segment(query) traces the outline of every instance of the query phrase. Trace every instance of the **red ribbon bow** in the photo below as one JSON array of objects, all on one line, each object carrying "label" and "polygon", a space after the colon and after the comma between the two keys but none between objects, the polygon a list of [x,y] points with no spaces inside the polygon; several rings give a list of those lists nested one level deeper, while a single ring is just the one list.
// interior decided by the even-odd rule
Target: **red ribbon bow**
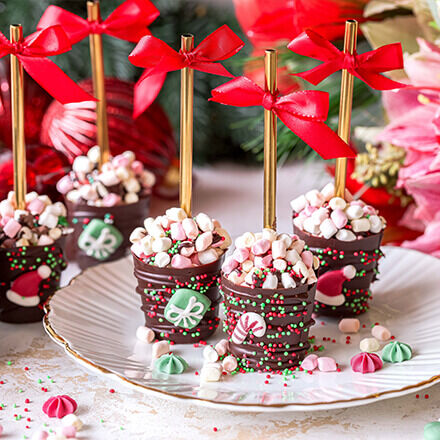
[{"label": "red ribbon bow", "polygon": [[322,64],[308,71],[294,74],[315,85],[319,84],[324,79],[339,70],[344,69],[358,78],[374,89],[379,90],[387,90],[405,87],[404,84],[394,81],[380,74],[389,71],[403,68],[403,58],[401,44],[399,43],[389,44],[374,50],[360,54],[349,54],[339,50],[329,41],[317,33],[311,30],[308,30],[302,33],[288,44],[288,48],[298,54],[322,61]]},{"label": "red ribbon bow", "polygon": [[61,25],[70,39],[71,44],[75,44],[83,39],[93,33],[107,34],[117,38],[137,43],[141,37],[150,33],[147,27],[158,17],[160,13],[156,7],[148,0],[127,0],[114,10],[106,20],[99,22],[91,22],[61,8],[53,5],[48,7],[37,25],[37,29],[42,29],[55,24]]},{"label": "red ribbon bow", "polygon": [[292,93],[281,97],[264,90],[248,78],[244,77],[238,77],[212,90],[212,101],[228,105],[243,107],[254,106],[262,106],[267,110],[274,112],[277,116],[288,128],[309,145],[324,159],[333,159],[339,157],[355,157],[356,153],[333,131],[323,122],[327,119],[329,104],[329,96],[326,92],[306,90]]},{"label": "red ribbon bow", "polygon": [[243,41],[227,26],[223,25],[204,39],[199,45],[190,52],[176,51],[160,39],[150,36],[143,37],[129,56],[130,63],[146,69],[136,85],[135,89],[134,116],[139,116],[154,101],[162,87],[167,73],[187,67],[204,72],[229,77],[233,77],[219,61],[225,60],[236,54],[244,45]]},{"label": "red ribbon bow", "polygon": [[20,42],[12,43],[0,32],[0,58],[10,54],[17,56],[26,72],[43,88],[52,96],[57,100],[64,104],[66,103],[88,101],[96,101],[95,98],[87,93],[70,78],[55,64],[46,57],[57,55],[71,50],[71,45],[68,37],[60,26],[53,26],[43,30],[35,32],[24,39]]}]

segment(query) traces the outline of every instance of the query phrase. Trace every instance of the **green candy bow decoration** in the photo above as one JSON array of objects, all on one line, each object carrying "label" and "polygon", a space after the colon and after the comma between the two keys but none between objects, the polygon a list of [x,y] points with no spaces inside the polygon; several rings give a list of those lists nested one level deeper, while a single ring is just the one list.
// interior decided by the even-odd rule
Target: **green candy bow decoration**
[{"label": "green candy bow decoration", "polygon": [[105,260],[116,251],[123,241],[123,236],[117,228],[110,224],[106,223],[100,219],[92,219],[84,229],[78,239],[78,247],[84,251],[89,256],[99,260]]},{"label": "green candy bow decoration", "polygon": [[161,373],[170,374],[182,374],[188,367],[187,362],[180,356],[171,353],[160,356],[155,362],[154,366],[157,371]]},{"label": "green candy bow decoration", "polygon": [[411,347],[407,344],[396,341],[392,341],[383,348],[382,355],[382,360],[386,362],[393,363],[398,363],[406,361],[411,359],[412,355],[412,351]]},{"label": "green candy bow decoration", "polygon": [[191,289],[184,288],[182,289],[177,289],[169,301],[164,311],[165,319],[178,327],[189,329],[196,327],[202,319],[204,315],[208,310],[211,304],[210,300],[206,295]]}]

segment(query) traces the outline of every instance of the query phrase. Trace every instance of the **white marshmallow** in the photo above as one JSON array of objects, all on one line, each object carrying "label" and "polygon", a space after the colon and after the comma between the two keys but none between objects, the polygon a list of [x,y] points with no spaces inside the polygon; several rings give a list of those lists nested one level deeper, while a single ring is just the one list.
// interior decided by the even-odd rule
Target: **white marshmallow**
[{"label": "white marshmallow", "polygon": [[370,230],[370,223],[368,219],[366,218],[363,218],[359,219],[355,219],[351,221],[351,224],[353,232],[357,233],[358,232],[366,232]]},{"label": "white marshmallow", "polygon": [[104,185],[108,187],[119,184],[121,182],[115,172],[111,171],[106,171],[108,172],[102,172],[98,177],[99,181],[103,183]]},{"label": "white marshmallow", "polygon": [[325,200],[324,196],[318,191],[317,190],[313,190],[308,192],[305,196],[306,198],[309,202],[311,206],[319,208],[320,207],[324,204]]},{"label": "white marshmallow", "polygon": [[170,263],[171,259],[168,253],[164,252],[159,252],[155,255],[154,264],[155,266],[160,267],[162,268],[167,266]]},{"label": "white marshmallow", "polygon": [[82,198],[88,201],[93,201],[98,199],[98,195],[96,191],[91,185],[87,184],[83,185],[79,188],[79,192]]},{"label": "white marshmallow", "polygon": [[383,225],[382,221],[379,216],[375,215],[371,215],[369,218],[370,226],[370,232],[374,233],[378,233],[383,229]]},{"label": "white marshmallow", "polygon": [[306,218],[307,217],[302,216],[298,216],[293,219],[293,223],[295,227],[301,230],[304,230],[304,222]]},{"label": "white marshmallow", "polygon": [[126,167],[120,166],[116,168],[114,172],[118,179],[123,182],[129,180],[131,176],[131,172]]},{"label": "white marshmallow", "polygon": [[216,350],[212,346],[208,345],[204,348],[203,353],[203,359],[210,363],[216,363],[219,358],[219,356]]},{"label": "white marshmallow", "polygon": [[329,202],[329,206],[333,211],[339,209],[343,210],[345,209],[347,204],[345,200],[343,198],[339,197],[332,197]]},{"label": "white marshmallow", "polygon": [[250,248],[256,241],[256,235],[250,232],[246,232],[235,240],[235,246],[238,248]]},{"label": "white marshmallow", "polygon": [[38,197],[38,193],[34,191],[27,193],[25,197],[25,203],[27,204],[31,202],[37,198]]},{"label": "white marshmallow", "polygon": [[81,196],[78,190],[71,190],[73,191],[69,191],[66,195],[66,199],[71,202],[74,203],[78,202],[81,197]]},{"label": "white marshmallow", "polygon": [[301,258],[299,254],[296,249],[291,249],[286,252],[286,260],[293,265],[297,263],[297,262],[301,260]]},{"label": "white marshmallow", "polygon": [[333,182],[330,182],[323,187],[325,188],[322,188],[321,193],[324,197],[326,201],[328,201],[333,197],[335,193],[334,184]]},{"label": "white marshmallow", "polygon": [[156,179],[155,175],[151,172],[147,170],[144,170],[139,177],[141,183],[144,188],[151,188],[155,185],[156,181]]},{"label": "white marshmallow", "polygon": [[146,236],[146,231],[145,229],[141,227],[138,227],[134,229],[130,235],[129,239],[131,243],[136,243],[134,242],[139,241]]},{"label": "white marshmallow", "polygon": [[41,225],[46,226],[51,229],[52,228],[56,227],[58,223],[58,217],[52,214],[48,213],[44,211],[40,216],[39,219],[38,223]]},{"label": "white marshmallow", "polygon": [[124,187],[128,193],[129,192],[138,193],[141,189],[140,183],[139,182],[136,178],[132,177],[133,178],[130,178],[123,183]]},{"label": "white marshmallow", "polygon": [[284,258],[286,255],[286,246],[284,241],[280,240],[276,240],[272,242],[271,250],[272,248],[272,255],[274,259],[280,258]]},{"label": "white marshmallow", "polygon": [[184,209],[178,207],[175,207],[167,209],[165,213],[168,218],[176,222],[181,222],[185,219],[187,219],[187,215]]},{"label": "white marshmallow", "polygon": [[262,233],[263,237],[262,238],[270,241],[273,242],[276,240],[277,240],[277,233],[272,229],[268,228],[264,228]]},{"label": "white marshmallow", "polygon": [[361,206],[357,205],[349,205],[345,210],[347,216],[349,220],[358,219],[362,217],[363,215],[363,210]]},{"label": "white marshmallow", "polygon": [[313,221],[315,225],[319,226],[323,221],[329,217],[329,214],[328,209],[322,207],[312,213],[311,218]]},{"label": "white marshmallow", "polygon": [[324,238],[328,239],[330,238],[337,233],[338,229],[334,223],[329,217],[328,219],[324,220],[322,224],[320,226],[320,231]]},{"label": "white marshmallow", "polygon": [[211,233],[214,229],[214,225],[212,219],[207,215],[203,213],[199,213],[195,218],[195,220],[199,227],[203,232],[211,231]]},{"label": "white marshmallow", "polygon": [[69,414],[65,416],[64,416],[61,421],[63,426],[73,426],[76,430],[78,432],[82,429],[83,425],[83,422],[74,414]]},{"label": "white marshmallow", "polygon": [[195,241],[195,247],[198,252],[201,252],[207,249],[212,243],[213,236],[211,232],[208,231],[203,233],[199,235]]},{"label": "white marshmallow", "polygon": [[191,218],[184,218],[182,221],[182,226],[186,235],[190,240],[195,240],[199,233],[199,231],[198,227],[195,221]]},{"label": "white marshmallow", "polygon": [[279,259],[275,259],[272,263],[274,268],[277,270],[282,272],[282,271],[286,270],[287,266],[287,262],[284,259],[280,258]]},{"label": "white marshmallow", "polygon": [[147,229],[147,230],[149,234],[150,235],[156,238],[166,237],[166,234],[162,226],[157,222],[153,221],[149,226]]},{"label": "white marshmallow", "polygon": [[135,160],[135,153],[133,151],[127,150],[122,153],[122,155],[128,160],[130,164]]},{"label": "white marshmallow", "polygon": [[303,277],[303,278],[308,276],[308,269],[304,262],[301,260],[297,262],[293,267],[294,272]]},{"label": "white marshmallow", "polygon": [[[236,271],[235,270],[229,274],[227,278],[233,283],[239,285],[246,279],[244,275],[245,274],[240,274]],[[250,282],[249,284],[251,284]]]},{"label": "white marshmallow", "polygon": [[253,261],[249,260],[247,260],[243,262],[241,266],[242,270],[247,273],[248,272],[254,267]]},{"label": "white marshmallow", "polygon": [[290,203],[292,210],[297,213],[301,212],[308,204],[306,197],[303,195],[300,196],[292,200]]},{"label": "white marshmallow", "polygon": [[165,354],[169,353],[170,349],[170,347],[167,341],[158,341],[152,345],[152,359],[156,359]]},{"label": "white marshmallow", "polygon": [[262,286],[262,288],[267,289],[276,289],[278,285],[278,279],[275,275],[268,273],[270,274],[267,274]]},{"label": "white marshmallow", "polygon": [[67,210],[65,206],[62,202],[57,202],[49,206],[48,209],[51,208],[51,212],[55,215],[60,216],[66,216],[67,214]]},{"label": "white marshmallow", "polygon": [[149,255],[153,253],[153,247],[152,249],[154,239],[152,236],[148,235],[143,238],[140,241],[141,248],[144,254]]},{"label": "white marshmallow", "polygon": [[157,253],[166,251],[171,248],[172,244],[172,242],[170,238],[166,237],[153,237],[152,250]]},{"label": "white marshmallow", "polygon": [[91,172],[93,168],[93,164],[87,156],[77,156],[74,161],[72,165],[72,169],[76,172],[81,173],[86,173],[86,174]]},{"label": "white marshmallow", "polygon": [[[14,218],[17,222],[19,220],[21,216],[25,216],[29,214],[29,212],[25,210],[20,210],[16,209],[14,213]],[[48,210],[49,206],[45,211],[47,211],[49,213],[51,213],[50,210]]]},{"label": "white marshmallow", "polygon": [[278,240],[280,240],[284,241],[287,250],[291,245],[292,243],[292,239],[290,235],[286,233],[283,233],[278,236]]},{"label": "white marshmallow", "polygon": [[337,240],[348,242],[356,240],[356,238],[355,234],[351,231],[346,229],[342,229],[337,232],[336,237]]},{"label": "white marshmallow", "polygon": [[124,200],[124,202],[128,204],[135,203],[139,201],[139,196],[134,192],[129,192],[125,195]]},{"label": "white marshmallow", "polygon": [[218,368],[214,366],[212,365],[214,364],[208,364],[203,366],[201,370],[200,378],[202,382],[217,382],[220,380],[222,371]]},{"label": "white marshmallow", "polygon": [[289,273],[285,272],[281,274],[281,281],[284,288],[295,288],[296,286],[296,284],[294,280],[290,275]]},{"label": "white marshmallow", "polygon": [[139,326],[136,331],[136,336],[138,340],[145,342],[150,343],[154,340],[155,336],[154,331],[151,329],[147,327],[143,326]]},{"label": "white marshmallow", "polygon": [[88,159],[93,163],[96,164],[99,162],[100,158],[100,147],[97,145],[93,146],[95,147],[90,148],[87,154]]},{"label": "white marshmallow", "polygon": [[201,264],[208,264],[212,263],[218,259],[218,255],[216,251],[216,250],[211,248],[199,253],[198,256],[199,260]]},{"label": "white marshmallow", "polygon": [[319,226],[316,225],[311,217],[305,219],[303,225],[303,229],[313,235],[318,235],[320,230]]}]

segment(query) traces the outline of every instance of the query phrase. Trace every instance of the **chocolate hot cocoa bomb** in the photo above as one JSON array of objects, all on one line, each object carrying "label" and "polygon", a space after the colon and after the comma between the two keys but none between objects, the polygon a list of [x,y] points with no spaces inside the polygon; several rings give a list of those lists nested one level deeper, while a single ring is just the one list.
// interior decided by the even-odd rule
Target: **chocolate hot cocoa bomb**
[{"label": "chocolate hot cocoa bomb", "polygon": [[370,285],[378,276],[378,261],[383,255],[380,249],[381,242],[386,223],[375,208],[359,200],[354,200],[347,190],[345,200],[334,196],[334,186],[331,182],[320,191],[313,190],[292,200],[294,234],[306,242],[308,248],[317,255],[320,261],[315,309],[316,313],[338,316],[350,316],[366,312],[371,295]]},{"label": "chocolate hot cocoa bomb", "polygon": [[241,371],[269,371],[289,369],[293,370],[301,363],[310,347],[309,338],[309,329],[314,323],[312,316],[317,279],[314,273],[320,262],[312,253],[304,248],[305,242],[290,234],[278,234],[270,229],[265,229],[260,233],[247,232],[235,240],[236,248],[231,256],[227,258],[222,266],[221,290],[224,296],[225,316],[224,329],[228,335],[230,352],[236,357]]},{"label": "chocolate hot cocoa bomb", "polygon": [[43,318],[44,314],[43,306],[49,296],[53,295],[59,286],[61,272],[66,266],[61,245],[67,232],[66,209],[62,202],[52,203],[48,196],[41,196],[34,192],[28,193],[25,197],[26,205],[24,211],[16,208],[14,192],[10,192],[7,199],[0,202],[0,321],[15,323],[23,323],[39,321]]},{"label": "chocolate hot cocoa bomb", "polygon": [[133,244],[131,248],[134,261],[134,274],[138,283],[136,290],[141,297],[142,304],[141,308],[145,314],[145,325],[154,331],[156,338],[181,343],[193,343],[206,339],[213,334],[219,324],[219,308],[221,297],[218,286],[221,266],[224,254],[231,243],[230,236],[217,221],[202,212],[190,219],[182,208],[171,208],[166,211],[165,215],[146,219],[143,227],[136,228],[131,235],[130,239]]},{"label": "chocolate hot cocoa bomb", "polygon": [[75,159],[71,172],[62,178],[57,185],[57,190],[65,196],[68,213],[67,219],[73,230],[66,243],[66,255],[69,260],[77,262],[82,269],[104,262],[118,259],[125,256],[130,246],[129,236],[140,220],[148,215],[151,190],[155,182],[155,176],[150,171],[146,170],[141,162],[136,160],[133,152],[127,151],[113,158],[98,171],[99,147],[95,146],[89,151],[87,156],[80,156]]}]

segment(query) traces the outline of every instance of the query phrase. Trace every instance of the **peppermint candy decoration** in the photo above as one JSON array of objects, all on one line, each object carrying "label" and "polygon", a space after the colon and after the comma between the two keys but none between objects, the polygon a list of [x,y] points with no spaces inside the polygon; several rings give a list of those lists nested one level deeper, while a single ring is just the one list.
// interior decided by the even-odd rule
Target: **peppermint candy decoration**
[{"label": "peppermint candy decoration", "polygon": [[266,322],[262,316],[254,312],[247,312],[242,315],[239,320],[233,332],[231,339],[235,344],[242,344],[251,330],[256,337],[263,337],[266,332]]},{"label": "peppermint candy decoration", "polygon": [[164,311],[164,316],[166,320],[178,327],[189,329],[196,327],[200,322],[205,314],[209,309],[211,302],[209,298],[201,293],[190,289],[177,289],[169,301]]}]

